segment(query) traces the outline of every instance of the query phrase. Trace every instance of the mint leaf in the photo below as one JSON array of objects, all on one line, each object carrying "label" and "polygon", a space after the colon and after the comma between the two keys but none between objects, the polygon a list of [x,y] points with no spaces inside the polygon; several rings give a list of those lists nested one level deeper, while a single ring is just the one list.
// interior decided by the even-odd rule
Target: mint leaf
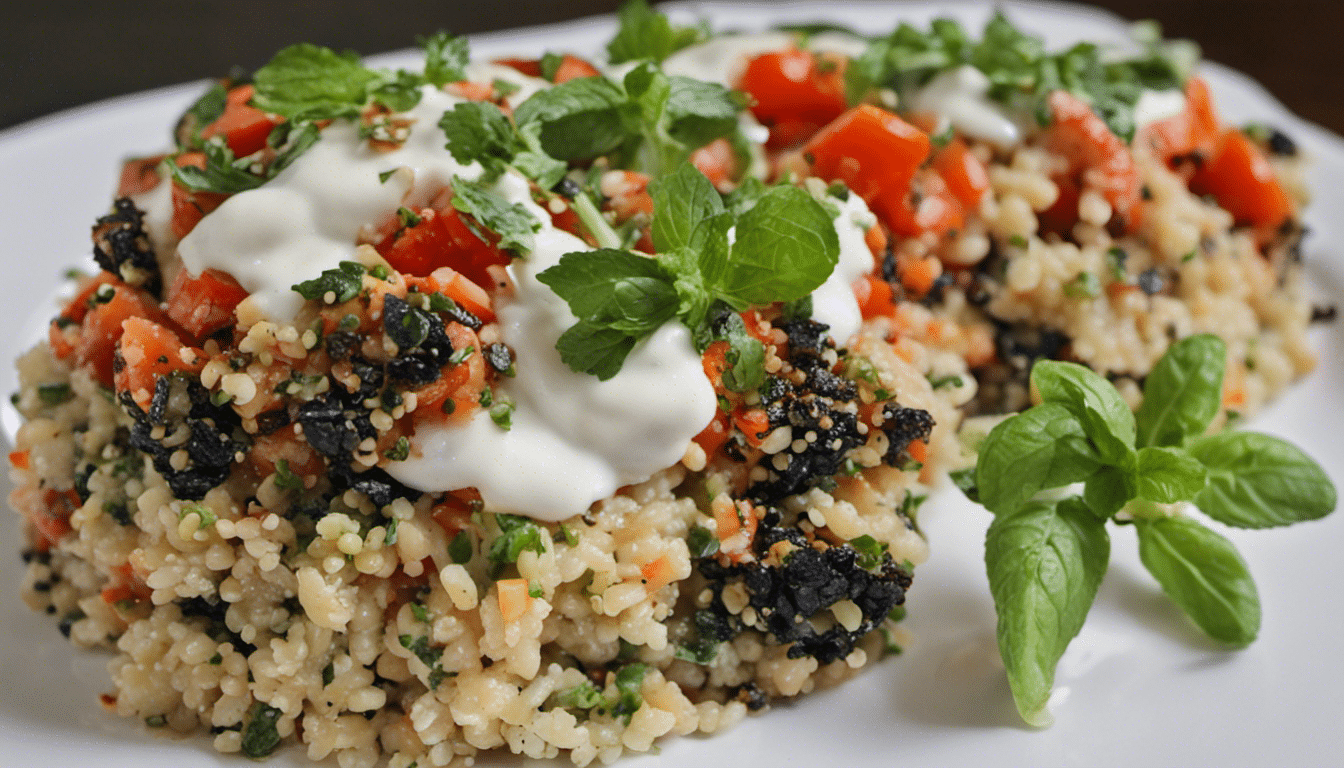
[{"label": "mint leaf", "polygon": [[1188,337],[1172,344],[1144,381],[1144,399],[1136,414],[1137,431],[1136,446],[1182,445],[1185,441],[1202,435],[1221,408],[1223,379],[1226,360],[1226,346],[1222,340],[1210,333]]},{"label": "mint leaf", "polygon": [[174,162],[169,164],[174,179],[187,189],[193,191],[204,191],[231,194],[256,188],[266,181],[268,177],[258,176],[235,164],[235,156],[224,141],[212,140],[202,146],[207,159],[205,167],[181,166]]},{"label": "mint leaf", "polygon": [[1227,525],[1245,528],[1266,528],[1322,518],[1336,507],[1336,491],[1329,477],[1320,466],[1296,446],[1273,436],[1248,432],[1227,432],[1217,435],[1199,438],[1188,446],[1189,453],[1208,470],[1208,485],[1194,498],[1194,502],[1205,514]]},{"label": "mint leaf", "polygon": [[423,49],[425,57],[424,80],[435,86],[442,86],[447,83],[465,80],[465,69],[469,61],[469,44],[465,37],[455,36],[443,31],[439,31],[427,38],[418,41]]},{"label": "mint leaf", "polygon": [[1069,409],[1081,422],[1088,437],[1096,445],[1101,456],[1106,463],[1122,465],[1133,452],[1136,429],[1134,415],[1111,383],[1091,370],[1076,363],[1043,360],[1036,363],[1031,370],[1030,379],[1045,402],[1059,403]]},{"label": "mint leaf", "polygon": [[672,172],[651,182],[649,189],[654,205],[651,236],[657,253],[664,253],[681,248],[701,248],[707,236],[704,223],[725,210],[722,198],[711,182],[692,164],[686,163],[679,166]]},{"label": "mint leaf", "polygon": [[447,138],[446,147],[458,163],[480,162],[489,177],[498,177],[522,148],[511,122],[493,102],[461,102],[442,115],[438,124]]},{"label": "mint leaf", "polygon": [[1139,450],[1136,455],[1134,470],[1134,488],[1136,497],[1159,503],[1173,503],[1192,499],[1205,487],[1206,477],[1203,465],[1182,449],[1168,447],[1150,446]]},{"label": "mint leaf", "polygon": [[781,186],[772,188],[750,209],[739,217],[730,259],[720,285],[715,286],[725,298],[740,304],[761,304],[799,299],[815,290],[830,276],[838,260],[839,242],[832,219],[812,196],[798,187]]},{"label": "mint leaf", "polygon": [[1059,487],[1087,479],[1101,467],[1100,457],[1086,437],[1084,428],[1077,416],[1058,403],[1044,403],[1005,420],[994,427],[981,445],[976,471],[976,482],[980,503],[996,514],[1010,513],[1024,505],[1040,490]]},{"label": "mint leaf", "polygon": [[619,30],[607,47],[609,62],[615,64],[645,58],[660,62],[676,51],[695,43],[704,38],[704,32],[700,29],[685,27],[674,27],[665,15],[651,9],[645,0],[630,0],[619,11]]},{"label": "mint leaf", "polygon": [[726,316],[725,328],[721,335],[730,344],[726,359],[728,366],[722,373],[722,383],[728,390],[736,392],[747,392],[759,389],[764,382],[766,375],[764,365],[765,347],[759,340],[747,333],[744,322],[739,314],[732,312]]},{"label": "mint leaf", "polygon": [[366,271],[363,265],[357,262],[343,261],[336,268],[324,270],[318,277],[291,286],[291,290],[298,292],[304,299],[331,304],[339,304],[354,298],[361,291],[363,277]]},{"label": "mint leaf", "polygon": [[538,92],[526,100],[515,110],[514,118],[520,132],[526,136],[531,135],[539,142],[539,148],[551,157],[563,160],[585,159],[607,154],[618,148],[629,133],[622,114],[628,111],[628,98],[620,85],[604,77],[593,77],[573,80]]},{"label": "mint leaf", "polygon": [[1230,541],[1195,521],[1184,517],[1161,517],[1136,519],[1141,561],[1175,603],[1202,629],[1214,639],[1237,646],[1245,646],[1254,640],[1260,627],[1261,611],[1257,591],[1246,564]]},{"label": "mint leaf", "polygon": [[534,234],[541,229],[541,222],[521,203],[510,203],[480,183],[467,181],[456,175],[452,181],[453,196],[452,203],[457,210],[469,215],[486,228],[498,236],[500,246],[518,255],[528,255],[534,246]]},{"label": "mint leaf", "polygon": [[255,93],[252,102],[257,108],[291,118],[301,115],[311,118],[330,118],[354,115],[366,101],[369,87],[380,79],[378,74],[361,66],[357,55],[351,52],[339,53],[327,48],[306,43],[301,43],[283,49],[254,74]]},{"label": "mint leaf", "polygon": [[175,136],[178,148],[182,150],[200,149],[203,144],[200,134],[203,129],[221,116],[227,106],[227,90],[223,82],[215,82],[190,106],[178,120]]},{"label": "mint leaf", "polygon": [[594,375],[605,382],[618,372],[638,339],[634,335],[607,327],[595,321],[581,319],[562,334],[557,342],[557,349],[563,361],[573,370]]},{"label": "mint leaf", "polygon": [[1111,545],[1103,522],[1091,514],[1082,503],[1074,499],[1052,504],[1034,503],[995,517],[986,534],[985,560],[998,620],[998,643],[1018,711],[1027,723],[1038,726],[1048,724],[1050,717],[1045,707],[1053,684],[1056,665],[1070,641],[1080,631],[1108,564]]},{"label": "mint leaf", "polygon": [[[571,310],[578,318],[601,318],[622,317],[622,307],[630,308],[629,301],[637,301],[640,292],[652,295],[653,291],[647,286],[650,281],[664,283],[671,288],[671,277],[658,260],[625,251],[610,249],[593,250],[564,254],[557,264],[539,273],[537,279],[549,287],[569,304]],[[672,316],[668,313],[656,324],[645,322],[639,324],[651,330]],[[617,299],[624,285],[628,302],[622,306]],[[623,316],[628,320],[639,319],[631,316]]]},{"label": "mint leaf", "polygon": [[665,112],[667,119],[667,134],[672,140],[685,146],[688,150],[700,147],[731,132],[737,127],[738,115],[746,105],[743,97],[720,85],[682,76],[672,76],[668,78],[670,88],[666,98]]}]

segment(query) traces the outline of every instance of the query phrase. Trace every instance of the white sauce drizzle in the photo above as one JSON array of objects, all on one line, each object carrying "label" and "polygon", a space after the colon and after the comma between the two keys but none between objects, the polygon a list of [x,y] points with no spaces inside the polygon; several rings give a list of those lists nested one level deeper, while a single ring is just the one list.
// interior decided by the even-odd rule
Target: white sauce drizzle
[{"label": "white sauce drizzle", "polygon": [[[428,87],[420,103],[406,115],[415,121],[407,142],[391,152],[374,151],[350,122],[336,122],[322,131],[321,140],[264,186],[234,195],[201,221],[177,246],[184,265],[194,275],[212,267],[231,273],[252,296],[251,300],[267,318],[279,321],[293,320],[304,300],[289,287],[349,259],[361,231],[386,221],[400,205],[424,204],[433,193],[450,183],[453,174],[472,179],[480,176],[479,164],[459,165],[444,148],[447,139],[436,124],[443,112],[462,100]],[[379,174],[402,167],[413,169],[413,174],[397,173],[382,182]]]},{"label": "white sauce drizzle", "polygon": [[1144,89],[1134,107],[1134,116],[1136,131],[1159,121],[1178,115],[1185,111],[1187,103],[1184,93],[1178,89],[1156,90]]},{"label": "white sauce drizzle", "polygon": [[862,317],[852,286],[855,281],[872,272],[875,267],[874,257],[865,240],[866,231],[877,221],[860,196],[851,193],[846,201],[828,198],[840,207],[840,213],[835,220],[836,229],[840,244],[840,251],[837,264],[831,275],[812,295],[813,319],[830,327],[830,335],[837,344],[843,346],[860,328]]},{"label": "white sauce drizzle", "polygon": [[988,142],[1002,149],[1010,148],[1022,141],[1022,132],[1003,106],[987,97],[991,84],[987,76],[976,67],[965,65],[939,73],[908,100],[911,111],[932,113],[951,124],[957,131],[967,136]]}]

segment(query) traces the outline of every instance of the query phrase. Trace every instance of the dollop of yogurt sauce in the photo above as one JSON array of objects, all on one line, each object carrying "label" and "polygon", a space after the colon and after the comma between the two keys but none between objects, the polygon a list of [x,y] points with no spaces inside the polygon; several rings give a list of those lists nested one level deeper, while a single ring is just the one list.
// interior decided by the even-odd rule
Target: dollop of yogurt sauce
[{"label": "dollop of yogurt sauce", "polygon": [[[385,466],[390,474],[413,488],[434,492],[476,486],[489,509],[556,521],[585,510],[590,504],[679,461],[692,437],[708,423],[718,405],[686,329],[676,322],[666,324],[633,350],[619,374],[607,381],[569,370],[554,349],[558,336],[576,321],[565,303],[535,277],[567,252],[589,249],[583,241],[550,225],[550,216],[532,202],[526,181],[506,174],[494,189],[510,202],[525,205],[542,224],[531,253],[510,266],[517,293],[496,307],[504,342],[516,352],[516,377],[499,383],[496,395],[515,402],[511,430],[503,429],[482,412],[464,426],[421,426],[413,438],[410,459]],[[456,176],[479,179],[480,165],[454,162],[437,118],[461,100],[434,89],[426,89],[420,104],[407,114],[414,122],[407,142],[392,152],[373,152],[352,125],[338,123],[326,128],[315,145],[264,186],[232,196],[182,240],[178,250],[187,269],[197,274],[210,267],[229,272],[252,294],[251,300],[268,320],[292,321],[303,302],[289,287],[349,259],[361,233],[392,215],[399,206],[421,204]],[[393,168],[402,170],[381,181],[379,176]]]}]

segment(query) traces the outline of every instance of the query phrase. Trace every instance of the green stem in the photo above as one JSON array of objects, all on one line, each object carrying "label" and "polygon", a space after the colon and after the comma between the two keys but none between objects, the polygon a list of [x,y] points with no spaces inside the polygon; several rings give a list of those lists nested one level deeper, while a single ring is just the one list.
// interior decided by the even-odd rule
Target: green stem
[{"label": "green stem", "polygon": [[575,197],[572,204],[581,222],[602,248],[621,249],[624,244],[622,238],[603,217],[592,199],[586,194],[581,193]]}]

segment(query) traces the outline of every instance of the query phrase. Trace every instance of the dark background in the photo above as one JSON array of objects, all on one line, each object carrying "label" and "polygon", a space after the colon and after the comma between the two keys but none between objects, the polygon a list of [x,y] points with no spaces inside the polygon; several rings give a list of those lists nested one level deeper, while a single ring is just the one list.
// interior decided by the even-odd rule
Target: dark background
[{"label": "dark background", "polygon": [[[253,70],[287,43],[307,41],[368,54],[411,46],[416,35],[441,28],[465,34],[612,12],[622,0],[566,0],[560,3],[531,0],[348,2],[341,0],[230,0],[187,0],[136,2],[129,0],[22,0],[19,8],[10,7],[0,25],[0,128],[58,110],[139,90],[225,74],[234,64]],[[1260,81],[1298,114],[1344,134],[1344,0],[1103,0],[1095,3],[1130,19],[1157,18],[1170,36],[1192,38],[1203,46],[1207,58],[1239,69]]]}]

